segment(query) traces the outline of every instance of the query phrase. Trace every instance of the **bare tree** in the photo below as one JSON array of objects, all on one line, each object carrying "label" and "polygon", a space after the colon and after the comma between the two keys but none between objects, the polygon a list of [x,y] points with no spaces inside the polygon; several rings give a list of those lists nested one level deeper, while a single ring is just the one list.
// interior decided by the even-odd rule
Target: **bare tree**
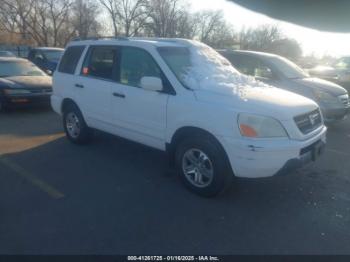
[{"label": "bare tree", "polygon": [[110,18],[111,18],[115,36],[122,34],[126,36],[132,36],[137,35],[142,27],[144,26],[147,15],[146,10],[147,0],[100,0],[100,2],[105,9],[109,14]]},{"label": "bare tree", "polygon": [[71,12],[71,21],[73,28],[75,36],[80,37],[86,38],[90,35],[96,35],[100,34],[98,32],[100,28],[100,24],[97,18],[100,12],[99,6],[97,5],[95,1],[89,0],[75,0]]},{"label": "bare tree", "polygon": [[28,23],[28,19],[32,11],[35,1],[36,0],[3,0],[0,13],[0,21],[3,28],[9,32],[13,33],[20,34],[23,41],[26,41],[29,37]]},{"label": "bare tree", "polygon": [[186,10],[181,10],[178,14],[177,16],[175,30],[175,36],[181,38],[193,39],[195,37],[198,30],[198,20],[193,14]]},{"label": "bare tree", "polygon": [[265,24],[267,25],[262,25],[256,28],[249,28],[247,29],[243,28],[240,33],[239,38],[240,49],[246,49],[260,51],[267,51],[271,44],[275,41],[281,39],[282,33],[279,27],[275,25],[271,25]]},{"label": "bare tree", "polygon": [[114,31],[114,35],[117,36],[118,36],[118,17],[119,1],[115,0],[99,0],[102,5],[107,11],[109,14],[111,21],[112,19],[112,24]]},{"label": "bare tree", "polygon": [[235,42],[235,34],[233,30],[233,26],[226,22],[222,11],[218,10],[216,11],[206,10],[194,14],[195,19],[195,23],[197,26],[197,30],[196,35],[199,40],[213,47],[218,48],[231,47]]},{"label": "bare tree", "polygon": [[280,55],[288,58],[292,60],[297,61],[302,55],[302,50],[300,45],[296,40],[288,38],[282,38],[284,39],[275,40],[266,51]]},{"label": "bare tree", "polygon": [[197,21],[199,25],[198,36],[200,40],[204,42],[208,42],[211,36],[222,24],[224,19],[223,20],[223,15],[222,11],[212,11],[206,10],[195,14],[196,18],[197,16]]},{"label": "bare tree", "polygon": [[147,23],[147,27],[150,35],[151,34],[158,37],[172,37],[176,36],[177,19],[181,16],[181,9],[179,0],[149,0],[147,7],[149,18]]}]

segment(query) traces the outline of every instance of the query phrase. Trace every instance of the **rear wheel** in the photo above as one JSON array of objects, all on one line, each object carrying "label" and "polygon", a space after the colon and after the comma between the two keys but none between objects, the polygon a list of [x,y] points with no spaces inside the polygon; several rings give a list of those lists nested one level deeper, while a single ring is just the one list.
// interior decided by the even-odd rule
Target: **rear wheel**
[{"label": "rear wheel", "polygon": [[72,104],[65,108],[63,115],[63,123],[65,132],[68,139],[72,142],[78,144],[83,144],[89,142],[89,141],[91,137],[91,131],[89,127],[87,126],[85,121],[79,109],[76,105]]},{"label": "rear wheel", "polygon": [[177,171],[185,184],[190,190],[200,195],[209,197],[214,196],[224,191],[227,187],[231,185],[233,175],[231,170],[225,153],[221,146],[212,138],[208,136],[199,136],[194,138],[188,138],[179,143],[176,149],[175,156],[175,160]]}]

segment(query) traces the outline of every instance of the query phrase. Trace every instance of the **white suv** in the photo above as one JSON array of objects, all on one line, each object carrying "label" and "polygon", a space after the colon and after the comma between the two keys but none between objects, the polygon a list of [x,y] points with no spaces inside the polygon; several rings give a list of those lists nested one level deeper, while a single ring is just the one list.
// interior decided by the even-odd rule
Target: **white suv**
[{"label": "white suv", "polygon": [[53,93],[51,100],[53,109],[63,116],[64,129],[69,140],[78,144],[87,142],[90,137],[91,129],[97,129],[168,152],[177,170],[184,182],[192,191],[205,196],[212,196],[222,191],[234,176],[254,178],[272,176],[300,166],[315,159],[322,153],[326,139],[326,128],[323,123],[322,115],[316,103],[304,97],[273,87],[265,85],[241,74],[232,67],[228,61],[208,46],[195,41],[179,39],[116,38],[114,39],[96,39],[72,41],[67,47],[53,78]]}]

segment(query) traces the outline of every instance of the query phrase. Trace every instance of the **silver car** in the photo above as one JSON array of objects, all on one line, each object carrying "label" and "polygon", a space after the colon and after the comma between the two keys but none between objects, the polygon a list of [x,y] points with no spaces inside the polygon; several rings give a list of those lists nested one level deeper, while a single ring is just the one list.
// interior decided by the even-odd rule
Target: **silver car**
[{"label": "silver car", "polygon": [[350,109],[350,105],[348,92],[343,87],[331,82],[317,78],[312,78],[304,71],[295,64],[287,59],[280,56],[267,53],[248,51],[219,50],[219,52],[231,62],[234,67],[242,73],[253,77],[268,84],[294,92],[309,98],[317,102],[321,109],[325,122],[333,122],[345,119]]},{"label": "silver car", "polygon": [[313,68],[308,70],[308,73],[313,76],[328,80],[336,83],[341,85],[347,89],[349,92],[350,88],[350,56],[346,57],[343,57],[337,60],[333,65],[329,66],[317,66]]}]

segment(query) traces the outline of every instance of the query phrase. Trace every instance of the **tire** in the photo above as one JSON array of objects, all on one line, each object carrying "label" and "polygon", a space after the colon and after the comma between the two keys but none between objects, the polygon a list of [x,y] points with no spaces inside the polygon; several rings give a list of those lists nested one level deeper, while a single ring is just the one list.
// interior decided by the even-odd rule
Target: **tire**
[{"label": "tire", "polygon": [[213,138],[208,135],[201,135],[193,138],[187,138],[183,140],[177,145],[175,153],[175,163],[177,172],[186,186],[193,192],[199,195],[207,197],[213,197],[226,190],[232,183],[233,174],[225,152],[219,143]]},{"label": "tire", "polygon": [[65,132],[67,137],[72,143],[77,144],[85,144],[89,142],[91,138],[91,130],[86,124],[81,112],[77,106],[73,104],[69,104],[64,110],[63,115],[63,124]]}]

